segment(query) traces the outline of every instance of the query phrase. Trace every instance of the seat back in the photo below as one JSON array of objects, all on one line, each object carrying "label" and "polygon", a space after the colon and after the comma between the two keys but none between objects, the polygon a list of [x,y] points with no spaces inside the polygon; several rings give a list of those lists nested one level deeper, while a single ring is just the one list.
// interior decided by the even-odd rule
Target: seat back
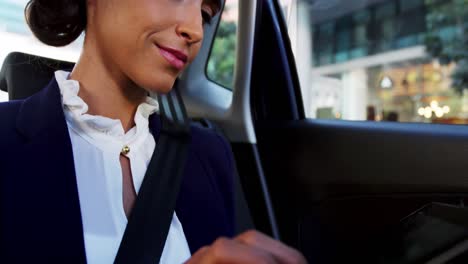
[{"label": "seat back", "polygon": [[0,72],[0,90],[8,92],[9,100],[16,100],[26,98],[36,93],[45,87],[53,77],[56,70],[70,70],[74,67],[74,63],[57,60],[19,52],[13,52],[8,55],[4,61],[3,65]]}]

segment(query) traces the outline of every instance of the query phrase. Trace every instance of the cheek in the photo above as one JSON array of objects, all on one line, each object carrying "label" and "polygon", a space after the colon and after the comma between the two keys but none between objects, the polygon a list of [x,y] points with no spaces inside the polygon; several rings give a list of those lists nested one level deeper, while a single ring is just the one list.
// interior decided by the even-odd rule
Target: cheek
[{"label": "cheek", "polygon": [[191,57],[189,61],[192,62],[193,62],[193,61],[198,55],[200,51],[201,47],[201,42],[198,44],[196,44],[191,47]]},{"label": "cheek", "polygon": [[155,47],[151,36],[171,36],[171,27],[163,21],[154,21],[154,18],[146,18],[130,16],[124,17],[116,17],[112,20],[102,21],[99,27],[98,40],[101,52],[109,68],[116,72],[120,72],[123,77],[128,79],[139,86],[151,91],[166,93],[171,89],[179,73],[170,68],[160,55],[158,49]]},{"label": "cheek", "polygon": [[165,59],[160,55],[159,50],[151,41],[146,41],[144,45],[138,46],[135,48],[133,53],[124,55],[126,58],[121,57],[122,61],[121,68],[126,76],[139,86],[151,91],[156,92],[166,93],[171,90],[176,79],[180,72],[169,65]]},{"label": "cheek", "polygon": [[[179,19],[176,14],[173,4],[169,4],[168,0],[113,0],[112,5],[102,10],[102,15],[96,23],[99,37],[98,43],[108,65],[113,71],[118,72],[137,85],[149,90],[166,93],[170,90],[180,72],[170,67],[167,62],[160,54],[158,48],[154,46],[153,40],[160,41],[166,44],[170,44],[178,38],[175,29],[175,25]],[[200,49],[202,43],[198,43],[189,47],[189,63],[194,60]],[[141,3],[136,5],[134,1]]]},{"label": "cheek", "polygon": [[98,7],[96,14],[96,18],[93,23],[95,29],[97,44],[100,50],[100,52],[106,55],[106,61],[111,61],[115,60],[128,59],[138,43],[137,38],[137,30],[140,26],[138,21],[133,19],[133,10],[129,9],[124,12],[125,7],[124,0],[120,4],[113,0],[112,3],[108,2],[105,4],[101,4],[100,9]]},{"label": "cheek", "polygon": [[126,72],[128,77],[134,82],[140,86],[148,90],[155,92],[160,92],[164,93],[169,92],[173,85],[179,73],[175,70],[171,68],[161,59],[153,53],[148,56],[143,56],[140,60],[136,61],[132,61],[133,66],[129,64]]}]

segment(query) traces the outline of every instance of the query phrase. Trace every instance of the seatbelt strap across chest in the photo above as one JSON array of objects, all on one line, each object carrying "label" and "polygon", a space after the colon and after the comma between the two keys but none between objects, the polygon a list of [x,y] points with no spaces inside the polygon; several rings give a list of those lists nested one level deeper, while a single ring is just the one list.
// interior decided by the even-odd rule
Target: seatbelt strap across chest
[{"label": "seatbelt strap across chest", "polygon": [[169,230],[175,209],[189,148],[191,140],[189,121],[179,93],[175,88],[168,95],[158,95],[162,125],[160,137],[148,167],[133,208],[114,263],[120,264],[129,263],[140,264],[159,263]]}]

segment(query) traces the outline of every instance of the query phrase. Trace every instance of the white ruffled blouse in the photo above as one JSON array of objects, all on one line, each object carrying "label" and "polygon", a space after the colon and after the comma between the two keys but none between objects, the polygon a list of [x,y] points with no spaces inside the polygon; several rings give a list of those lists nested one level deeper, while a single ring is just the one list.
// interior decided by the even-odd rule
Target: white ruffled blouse
[{"label": "white ruffled blouse", "polygon": [[[150,97],[138,107],[134,120],[137,125],[131,129],[126,134],[120,121],[101,116],[87,114],[88,106],[78,95],[80,87],[78,82],[74,80],[68,80],[69,72],[57,71],[55,75],[62,97],[62,102],[72,144],[82,219],[87,263],[92,264],[97,263],[101,264],[113,263],[127,224],[127,219],[124,211],[123,202],[122,170],[119,160],[123,147],[128,147],[129,151],[126,155],[130,162],[133,181],[136,193],[138,193],[144,176],[155,147],[155,141],[149,129],[149,116],[158,110],[158,102]],[[160,263],[181,263],[190,258],[190,251],[180,222],[174,211],[174,214]]]}]

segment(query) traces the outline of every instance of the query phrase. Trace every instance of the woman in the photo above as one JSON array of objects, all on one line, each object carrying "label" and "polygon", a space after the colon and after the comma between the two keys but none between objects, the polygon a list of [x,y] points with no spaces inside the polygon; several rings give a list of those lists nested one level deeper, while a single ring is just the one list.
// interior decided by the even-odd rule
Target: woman
[{"label": "woman", "polygon": [[[155,100],[147,96],[148,92],[166,93],[170,91],[177,76],[197,55],[203,39],[203,25],[219,12],[220,2],[214,0],[30,0],[25,9],[26,19],[35,36],[43,43],[54,46],[63,46],[71,43],[85,30],[85,39],[82,54],[72,72],[58,71],[49,85],[39,93],[25,100],[0,105],[0,117],[3,123],[0,131],[1,145],[10,151],[1,157],[2,256],[6,262],[63,263],[112,263],[115,257],[148,163],[157,143],[159,128],[158,105]],[[163,263],[304,263],[304,259],[297,251],[252,230],[233,239],[221,238],[234,236],[234,212],[232,189],[232,158],[225,140],[212,132],[193,127],[191,131],[192,141],[179,196],[161,259]]]}]

